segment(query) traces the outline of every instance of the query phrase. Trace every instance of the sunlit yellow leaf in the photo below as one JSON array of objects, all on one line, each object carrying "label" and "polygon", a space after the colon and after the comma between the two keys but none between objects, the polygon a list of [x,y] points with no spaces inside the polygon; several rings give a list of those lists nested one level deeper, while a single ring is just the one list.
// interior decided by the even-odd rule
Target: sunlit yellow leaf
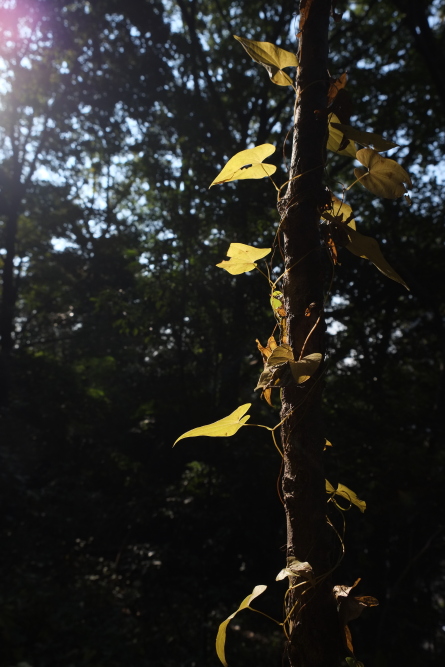
[{"label": "sunlit yellow leaf", "polygon": [[211,424],[195,428],[183,434],[175,441],[174,446],[180,440],[185,438],[198,436],[221,437],[228,437],[233,435],[246,423],[250,416],[245,414],[252,404],[248,403],[241,406],[228,416],[218,421]]},{"label": "sunlit yellow leaf", "polygon": [[216,642],[216,649],[217,655],[224,667],[228,667],[225,655],[225,651],[226,629],[231,619],[233,619],[238,612],[249,607],[250,603],[267,589],[267,585],[257,585],[253,590],[253,592],[244,599],[236,611],[230,615],[227,619],[220,624],[217,635]]},{"label": "sunlit yellow leaf", "polygon": [[252,270],[256,267],[255,261],[264,257],[271,252],[271,248],[257,248],[247,245],[239,243],[231,243],[226,255],[231,259],[229,260],[225,260],[218,264],[216,266],[224,269],[233,275],[240,274]]},{"label": "sunlit yellow leaf", "polygon": [[391,279],[402,284],[405,288],[409,290],[408,286],[404,281],[389,264],[384,257],[376,240],[370,237],[361,234],[355,230],[346,226],[345,230],[351,243],[345,245],[349,251],[358,256],[369,260],[385,275]]},{"label": "sunlit yellow leaf", "polygon": [[305,357],[297,362],[293,361],[289,362],[293,378],[298,385],[305,382],[315,373],[321,362],[322,358],[322,354],[318,353],[314,353]]},{"label": "sunlit yellow leaf", "polygon": [[393,160],[382,157],[377,151],[367,148],[358,151],[356,155],[356,159],[369,169],[357,168],[353,171],[357,179],[361,178],[360,183],[375,195],[385,198],[395,199],[404,195],[407,191],[405,184],[412,188],[412,183],[410,177],[400,164]]},{"label": "sunlit yellow leaf", "polygon": [[342,496],[355,505],[359,508],[362,513],[366,510],[366,502],[359,499],[355,493],[347,487],[339,483],[336,491],[336,495]]},{"label": "sunlit yellow leaf", "polygon": [[327,149],[342,155],[346,155],[355,158],[356,156],[356,148],[354,142],[350,140],[348,140],[345,148],[339,149],[344,139],[344,134],[332,124],[339,124],[339,119],[335,114],[331,113],[328,117],[329,123],[329,133],[327,145]]},{"label": "sunlit yellow leaf", "polygon": [[257,179],[272,175],[276,170],[276,166],[261,162],[267,157],[273,154],[276,150],[274,146],[270,144],[262,144],[262,145],[239,152],[229,160],[225,166],[211,184],[210,187],[216,184],[237,180],[250,179]]},{"label": "sunlit yellow leaf", "polygon": [[327,447],[332,447],[332,443],[326,439],[325,440],[324,449],[325,451]]},{"label": "sunlit yellow leaf", "polygon": [[234,35],[235,39],[240,42],[251,58],[265,67],[268,72],[271,79],[275,84],[285,86],[292,85],[292,79],[281,69],[292,66],[297,68],[298,60],[296,55],[272,44],[268,42],[258,42],[239,37]]},{"label": "sunlit yellow leaf", "polygon": [[356,228],[356,223],[354,219],[352,219],[352,208],[347,204],[343,201],[331,193],[332,207],[332,212],[335,217],[342,217],[342,222],[346,222],[346,220],[349,220],[347,224],[355,230]]},{"label": "sunlit yellow leaf", "polygon": [[326,488],[326,492],[332,495],[338,495],[347,499],[351,503],[355,505],[359,508],[362,513],[366,510],[366,502],[359,499],[355,493],[347,487],[339,483],[337,489],[336,489],[325,479]]},{"label": "sunlit yellow leaf", "polygon": [[335,494],[335,489],[332,485],[328,480],[325,480],[326,490],[326,492],[331,494]]},{"label": "sunlit yellow leaf", "polygon": [[334,128],[340,130],[345,137],[367,147],[368,146],[372,145],[374,149],[379,152],[386,151],[399,145],[396,143],[386,140],[378,134],[360,131],[350,126],[335,122],[332,123]]}]

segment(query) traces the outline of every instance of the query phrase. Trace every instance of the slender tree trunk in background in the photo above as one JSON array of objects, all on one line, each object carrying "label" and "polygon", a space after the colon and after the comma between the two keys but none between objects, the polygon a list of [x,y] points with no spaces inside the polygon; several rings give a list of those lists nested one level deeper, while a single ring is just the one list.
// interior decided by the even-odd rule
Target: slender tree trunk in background
[{"label": "slender tree trunk in background", "polygon": [[[300,64],[297,75],[298,92],[290,173],[291,182],[285,197],[279,204],[285,263],[287,271],[283,287],[288,339],[296,360],[302,355],[325,352],[325,328],[323,305],[327,263],[322,251],[318,226],[321,209],[326,198],[323,182],[327,135],[328,47],[328,29],[331,0],[307,0],[300,5]],[[326,520],[327,501],[323,457],[325,435],[321,423],[322,365],[317,373],[303,385],[282,388],[282,418],[289,415],[281,428],[284,453],[283,494],[287,520],[287,557],[310,562],[316,577],[325,576],[314,588],[309,585],[292,590],[287,597],[287,613],[291,612],[290,638],[286,653],[290,667],[336,667],[345,656],[331,579],[328,574],[333,566],[333,532]]]},{"label": "slender tree trunk in background", "polygon": [[13,335],[15,307],[16,301],[16,289],[14,277],[14,261],[16,249],[16,242],[18,218],[17,210],[14,210],[8,215],[5,228],[5,245],[6,253],[3,266],[2,275],[2,293],[0,315],[0,339],[1,343],[0,352],[0,408],[8,406],[9,398],[11,378],[11,356],[14,344]]}]

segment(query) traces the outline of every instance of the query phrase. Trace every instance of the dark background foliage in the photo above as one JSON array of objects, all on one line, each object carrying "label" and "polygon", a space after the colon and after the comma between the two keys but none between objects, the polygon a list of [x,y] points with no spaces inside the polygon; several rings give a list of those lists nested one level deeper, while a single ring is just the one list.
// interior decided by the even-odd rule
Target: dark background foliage
[{"label": "dark background foliage", "polygon": [[[275,142],[278,180],[286,180],[281,148],[292,121],[292,89],[274,87],[231,36],[235,34],[296,49],[297,3],[235,0],[75,0],[9,0],[0,7],[0,239],[3,282],[1,456],[2,529],[0,611],[1,667],[201,667],[219,664],[213,649],[217,626],[259,582],[270,586],[256,605],[279,620],[285,584],[273,582],[284,561],[285,521],[276,488],[281,462],[265,431],[248,427],[229,440],[192,439],[170,446],[183,431],[221,418],[243,403],[252,402],[252,421],[273,425],[278,418],[253,391],[261,366],[254,339],[266,341],[273,327],[265,282],[257,275],[232,276],[214,267],[234,241],[269,247],[277,224],[274,195],[263,180],[207,188],[228,157],[252,144]],[[361,576],[358,593],[376,596],[381,604],[351,625],[357,654],[367,667],[442,665],[445,655],[445,540],[442,507],[445,421],[444,242],[444,10],[440,1],[337,2],[344,20],[331,26],[331,76],[347,71],[354,104],[353,125],[398,140],[397,160],[413,174],[412,208],[399,201],[377,200],[357,185],[348,195],[360,229],[379,240],[389,261],[410,285],[411,292],[388,280],[367,262],[341,250],[329,311],[329,366],[325,395],[325,435],[335,446],[326,453],[328,479],[351,486],[368,504],[367,512],[347,512],[346,555],[335,582],[350,585]],[[227,653],[231,665],[281,665],[282,639],[278,626],[246,611],[229,628]],[[326,177],[337,193],[352,180],[350,160],[332,156]]]}]

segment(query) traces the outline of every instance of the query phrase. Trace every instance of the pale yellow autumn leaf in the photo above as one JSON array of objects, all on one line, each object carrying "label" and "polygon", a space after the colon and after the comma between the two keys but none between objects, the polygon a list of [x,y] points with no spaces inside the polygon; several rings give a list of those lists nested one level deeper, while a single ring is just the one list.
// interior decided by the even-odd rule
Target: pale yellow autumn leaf
[{"label": "pale yellow autumn leaf", "polygon": [[195,428],[181,435],[175,442],[173,446],[180,440],[190,437],[202,436],[217,437],[228,437],[233,435],[246,423],[250,416],[245,414],[252,404],[250,402],[239,407],[232,413],[226,417],[218,421],[211,424]]},{"label": "pale yellow autumn leaf", "polygon": [[359,499],[355,493],[343,484],[339,484],[336,490],[328,480],[325,480],[326,492],[332,495],[338,495],[342,497],[347,499],[350,503],[355,505],[359,508],[362,513],[366,510],[366,502]]},{"label": "pale yellow autumn leaf", "polygon": [[257,585],[253,590],[253,592],[244,599],[236,611],[230,615],[227,619],[220,624],[217,635],[216,642],[216,649],[217,655],[224,667],[228,667],[225,655],[225,650],[226,630],[229,623],[239,611],[248,608],[252,600],[259,596],[261,594],[267,589],[267,585]]},{"label": "pale yellow autumn leaf", "polygon": [[329,125],[329,132],[327,145],[327,149],[342,155],[346,155],[353,158],[356,158],[356,151],[355,142],[348,140],[346,147],[340,150],[339,150],[344,138],[343,133],[338,129],[334,125],[339,123],[339,119],[335,114],[331,113],[328,117]]},{"label": "pale yellow autumn leaf", "polygon": [[353,173],[363,186],[376,195],[385,198],[394,199],[403,196],[407,191],[407,186],[412,188],[412,183],[410,177],[400,164],[393,160],[382,157],[377,151],[367,148],[358,151],[356,155],[357,160],[367,168],[356,168]]},{"label": "pale yellow autumn leaf", "polygon": [[366,510],[366,502],[359,499],[355,493],[347,487],[339,483],[336,492],[335,490],[336,495],[342,496],[348,500],[353,504],[359,508],[362,513]]},{"label": "pale yellow autumn leaf", "polygon": [[264,164],[263,160],[274,153],[276,149],[272,144],[263,144],[256,147],[244,150],[238,153],[229,160],[225,166],[211,184],[210,187],[214,185],[236,180],[251,179],[257,179],[272,175],[276,170],[276,166],[269,164]]},{"label": "pale yellow autumn leaf", "polygon": [[361,234],[355,230],[346,226],[345,230],[348,236],[350,242],[345,246],[350,252],[358,256],[369,260],[385,275],[391,279],[402,284],[405,288],[409,290],[408,286],[405,282],[389,264],[384,257],[376,240],[370,237]]},{"label": "pale yellow autumn leaf", "polygon": [[230,259],[217,264],[216,266],[225,270],[234,275],[240,274],[252,270],[257,267],[255,261],[264,257],[271,252],[271,248],[255,248],[255,247],[239,243],[231,243],[227,252],[227,255]]},{"label": "pale yellow autumn leaf", "polygon": [[284,86],[293,85],[292,80],[282,69],[288,67],[298,67],[298,60],[296,55],[272,44],[268,42],[258,42],[239,37],[234,35],[235,39],[240,42],[251,58],[265,67],[273,83]]},{"label": "pale yellow autumn leaf", "polygon": [[342,222],[346,222],[349,218],[348,226],[352,227],[352,229],[356,230],[356,223],[354,219],[352,219],[352,208],[347,204],[343,201],[331,193],[332,208],[332,212],[333,216],[342,218]]}]

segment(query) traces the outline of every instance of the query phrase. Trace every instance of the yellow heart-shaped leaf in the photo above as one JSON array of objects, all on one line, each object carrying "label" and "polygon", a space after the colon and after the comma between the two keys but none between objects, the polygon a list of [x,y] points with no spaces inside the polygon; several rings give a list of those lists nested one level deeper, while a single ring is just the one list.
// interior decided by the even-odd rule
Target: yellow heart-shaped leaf
[{"label": "yellow heart-shaped leaf", "polygon": [[276,166],[269,164],[263,164],[263,160],[274,153],[276,149],[272,144],[263,144],[262,145],[239,152],[229,160],[225,166],[211,184],[210,187],[216,184],[237,180],[248,179],[257,179],[272,175],[276,170]]},{"label": "yellow heart-shaped leaf", "polygon": [[282,69],[289,66],[298,67],[298,61],[296,55],[272,44],[268,42],[258,42],[239,37],[234,35],[235,39],[240,42],[246,51],[252,59],[265,67],[268,72],[272,82],[278,85],[284,86],[293,85],[292,80]]},{"label": "yellow heart-shaped leaf", "polygon": [[393,160],[382,157],[377,151],[367,148],[358,151],[356,155],[357,160],[368,169],[356,168],[353,173],[363,186],[376,195],[385,198],[393,199],[403,196],[407,191],[405,184],[412,188],[412,183],[410,177],[400,164]]},{"label": "yellow heart-shaped leaf", "polygon": [[271,248],[257,248],[247,245],[239,243],[231,243],[227,252],[227,256],[231,259],[225,260],[215,266],[222,268],[231,274],[236,275],[247,272],[257,267],[255,261],[264,257],[271,252]]}]

